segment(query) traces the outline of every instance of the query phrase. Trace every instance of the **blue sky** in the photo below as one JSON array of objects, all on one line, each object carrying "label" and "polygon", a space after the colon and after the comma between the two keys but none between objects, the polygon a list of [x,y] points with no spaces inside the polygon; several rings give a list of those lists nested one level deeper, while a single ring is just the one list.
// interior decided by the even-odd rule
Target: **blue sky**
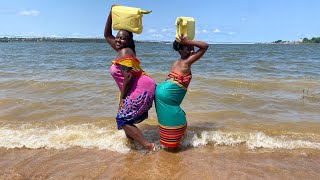
[{"label": "blue sky", "polygon": [[94,37],[103,38],[103,32],[106,19],[112,4],[117,4],[151,10],[153,13],[143,16],[143,32],[139,35],[135,35],[135,40],[145,40],[170,41],[174,39],[175,31],[175,19],[179,16],[187,16],[194,17],[196,22],[196,32],[195,39],[202,40],[208,42],[269,42],[277,40],[284,40],[293,41],[303,38],[320,37],[319,9],[320,5],[320,0],[205,0],[199,0],[195,1],[187,0],[180,1],[172,0],[160,0],[156,1],[148,0],[0,0],[0,36],[25,36],[66,37]]}]

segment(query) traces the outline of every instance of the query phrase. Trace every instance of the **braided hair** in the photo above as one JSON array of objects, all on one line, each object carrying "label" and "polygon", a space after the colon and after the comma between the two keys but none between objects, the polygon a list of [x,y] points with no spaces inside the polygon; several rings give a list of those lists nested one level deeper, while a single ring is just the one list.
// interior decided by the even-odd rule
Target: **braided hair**
[{"label": "braided hair", "polygon": [[133,50],[132,51],[136,54],[135,48],[135,44],[133,38],[133,33],[129,31],[125,30],[123,31],[126,31],[129,35],[130,39],[130,43],[128,45],[129,48]]},{"label": "braided hair", "polygon": [[173,49],[176,51],[182,50],[184,46],[185,45],[183,45],[177,41],[175,40],[173,43]]}]

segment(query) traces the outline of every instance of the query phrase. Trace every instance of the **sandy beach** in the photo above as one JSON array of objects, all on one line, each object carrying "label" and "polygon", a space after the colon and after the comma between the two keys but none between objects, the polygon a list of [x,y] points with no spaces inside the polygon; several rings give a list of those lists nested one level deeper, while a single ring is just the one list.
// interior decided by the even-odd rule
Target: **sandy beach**
[{"label": "sandy beach", "polygon": [[235,150],[223,147],[218,148],[212,146],[204,148],[186,149],[177,153],[169,152],[163,149],[150,153],[139,151],[132,152],[127,154],[93,149],[85,149],[77,148],[65,150],[54,150],[40,149],[32,150],[23,148],[7,150],[1,149],[0,167],[1,171],[0,175],[0,179],[96,179],[318,179],[320,175],[320,154],[317,152],[302,152],[298,151],[270,152],[264,150],[260,150],[248,152],[240,149]]}]

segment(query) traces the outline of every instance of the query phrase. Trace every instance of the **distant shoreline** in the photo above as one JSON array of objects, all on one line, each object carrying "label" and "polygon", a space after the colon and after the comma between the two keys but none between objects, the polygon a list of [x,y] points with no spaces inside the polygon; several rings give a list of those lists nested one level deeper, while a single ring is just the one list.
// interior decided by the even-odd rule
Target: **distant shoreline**
[{"label": "distant shoreline", "polygon": [[[103,38],[65,38],[47,37],[7,37],[0,37],[0,42],[67,42],[90,43],[106,43],[106,40]],[[134,40],[137,42],[155,42],[172,43],[169,41],[161,41],[143,40]]]},{"label": "distant shoreline", "polygon": [[[53,42],[62,42],[81,43],[104,43],[107,41],[103,38],[67,38],[47,37],[0,37],[0,43],[3,42]],[[212,42],[208,44],[320,44],[318,43],[299,41],[285,41],[277,40],[279,41],[271,42]],[[165,41],[145,40],[134,40],[137,42],[141,42],[150,43],[154,42],[165,43],[172,43],[172,41]]]},{"label": "distant shoreline", "polygon": [[[103,38],[66,38],[46,37],[1,37],[0,40],[0,42],[70,42],[75,43],[73,42],[80,43],[106,43],[106,40]],[[213,44],[256,44],[253,42],[213,42],[215,43],[210,43]],[[172,41],[164,41],[146,40],[135,40],[136,42],[153,43],[151,42],[168,43],[172,44]]]},{"label": "distant shoreline", "polygon": [[0,42],[85,42],[100,43],[104,43],[106,42],[105,39],[101,38],[61,38],[43,37],[35,37],[31,38],[27,37],[9,37],[11,38],[6,37],[2,37],[1,39],[0,37]]},{"label": "distant shoreline", "polygon": [[[62,42],[81,43],[104,43],[107,41],[103,38],[67,38],[39,37],[0,37],[0,43],[3,42]],[[258,44],[260,43],[254,42],[212,42],[208,44]],[[165,41],[147,40],[135,40],[136,42],[151,43],[155,42],[162,43],[172,43],[172,41]]]}]

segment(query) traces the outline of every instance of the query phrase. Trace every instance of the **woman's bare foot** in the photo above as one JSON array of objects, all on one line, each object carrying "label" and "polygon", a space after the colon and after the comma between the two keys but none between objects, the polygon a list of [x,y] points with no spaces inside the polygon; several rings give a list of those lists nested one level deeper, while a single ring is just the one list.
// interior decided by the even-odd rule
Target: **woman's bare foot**
[{"label": "woman's bare foot", "polygon": [[146,150],[150,152],[155,151],[155,144],[154,143],[150,143],[150,145],[144,147],[145,149]]}]

